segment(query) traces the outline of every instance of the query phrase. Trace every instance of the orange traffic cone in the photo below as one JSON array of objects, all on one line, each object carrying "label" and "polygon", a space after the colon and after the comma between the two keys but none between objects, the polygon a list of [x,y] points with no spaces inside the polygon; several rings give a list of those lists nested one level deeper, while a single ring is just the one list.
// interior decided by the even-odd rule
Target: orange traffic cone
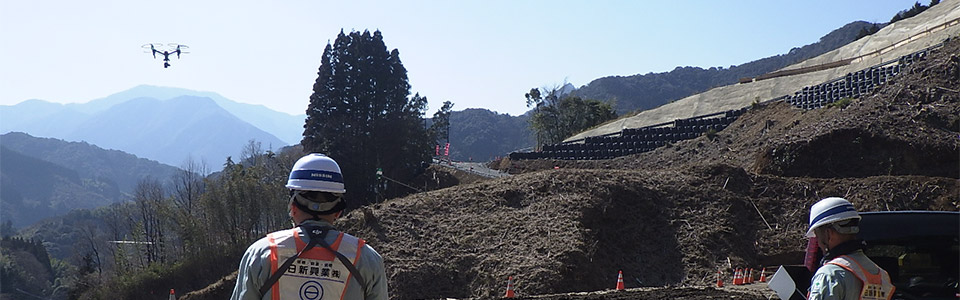
[{"label": "orange traffic cone", "polygon": [[622,275],[622,270],[620,270],[618,274],[617,284],[616,286],[616,290],[620,291],[625,289]]},{"label": "orange traffic cone", "polygon": [[170,289],[168,300],[176,300],[175,293],[174,289]]},{"label": "orange traffic cone", "polygon": [[749,274],[748,276],[747,283],[751,284],[754,283],[754,269],[752,268],[750,268]]},{"label": "orange traffic cone", "polygon": [[743,277],[742,272],[740,268],[737,268],[735,271],[734,275],[733,284],[736,285],[742,285],[743,283]]},{"label": "orange traffic cone", "polygon": [[760,282],[766,282],[767,280],[765,276],[765,270],[763,267],[760,272],[761,273],[760,278]]},{"label": "orange traffic cone", "polygon": [[716,287],[723,287],[724,285],[723,278],[723,274],[722,270],[718,270],[717,277]]},{"label": "orange traffic cone", "polygon": [[513,290],[512,276],[508,276],[508,279],[506,293],[504,297],[507,298],[513,298],[515,297],[514,288]]}]

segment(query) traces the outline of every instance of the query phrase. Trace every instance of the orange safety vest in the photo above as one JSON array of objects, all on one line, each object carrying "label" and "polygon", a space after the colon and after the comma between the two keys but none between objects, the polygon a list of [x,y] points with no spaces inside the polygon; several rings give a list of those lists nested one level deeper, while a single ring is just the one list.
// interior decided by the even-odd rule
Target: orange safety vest
[{"label": "orange safety vest", "polygon": [[[280,300],[282,295],[293,299],[326,300],[342,300],[351,277],[351,272],[332,252],[322,247],[315,247],[303,253],[295,260],[270,290],[273,300]],[[275,274],[280,263],[293,256],[306,247],[306,243],[300,238],[301,228],[296,228],[275,232],[267,235],[270,246],[270,252],[271,274]],[[365,241],[356,237],[341,232],[330,248],[335,249],[349,259],[355,267],[360,257]]]},{"label": "orange safety vest", "polygon": [[[828,262],[828,264],[832,264],[838,266],[851,272],[863,283],[859,300],[862,299],[888,300],[892,298],[895,287],[891,282],[889,275],[886,271],[880,268],[871,261],[861,262],[850,256],[842,255]],[[872,265],[878,269],[878,274],[871,274],[867,269],[863,268],[862,264],[868,264]]]}]

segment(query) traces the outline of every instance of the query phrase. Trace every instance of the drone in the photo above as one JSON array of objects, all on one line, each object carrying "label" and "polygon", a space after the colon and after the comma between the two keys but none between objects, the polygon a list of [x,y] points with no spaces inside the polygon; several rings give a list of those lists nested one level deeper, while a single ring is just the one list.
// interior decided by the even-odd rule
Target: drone
[{"label": "drone", "polygon": [[[168,47],[174,49],[169,51],[167,50],[157,50],[157,48],[163,49],[164,45],[161,43],[151,43],[149,44],[144,44],[142,47],[145,51],[151,53],[155,59],[158,53],[163,55],[164,59],[164,68],[168,68],[170,65],[170,60],[169,56],[172,54],[176,54],[178,59],[180,58],[180,54],[185,53],[190,53],[183,50],[189,48],[187,45],[183,45],[175,43],[166,44]],[[147,49],[149,46],[149,50]]]}]

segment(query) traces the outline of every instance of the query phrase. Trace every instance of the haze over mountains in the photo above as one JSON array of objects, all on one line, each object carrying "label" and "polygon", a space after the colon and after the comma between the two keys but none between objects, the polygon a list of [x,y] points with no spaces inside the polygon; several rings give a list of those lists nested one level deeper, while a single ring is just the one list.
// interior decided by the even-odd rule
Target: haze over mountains
[{"label": "haze over mountains", "polygon": [[[269,109],[263,106],[239,103],[212,92],[201,92],[178,88],[141,85],[106,97],[79,104],[60,104],[37,100],[29,100],[13,106],[1,106],[0,133],[18,131],[41,137],[52,137],[72,141],[84,141],[109,149],[116,149],[174,166],[182,165],[187,159],[202,161],[216,171],[228,156],[236,157],[250,140],[255,140],[268,150],[300,142],[305,115],[291,115]],[[731,84],[741,77],[756,76],[823,53],[855,40],[860,31],[876,24],[858,21],[846,25],[826,35],[817,43],[795,48],[786,53],[727,68],[679,67],[670,72],[599,78],[572,93],[583,98],[612,101],[619,113],[656,107],[719,85]],[[534,140],[525,121],[528,117],[478,112],[485,109],[453,111],[452,120],[471,120],[467,122],[451,122],[451,157],[457,160],[487,160],[517,150],[533,146]],[[523,101],[523,91],[518,91],[517,101]]]},{"label": "haze over mountains", "polygon": [[237,103],[214,93],[192,91],[183,89],[146,86],[139,86],[132,89],[81,104],[60,104],[37,100],[29,100],[13,106],[0,106],[3,121],[0,125],[0,133],[15,132],[24,132],[35,136],[59,138],[68,141],[84,141],[108,149],[116,149],[178,167],[189,159],[206,162],[209,168],[218,170],[227,157],[237,157],[250,141],[260,142],[264,149],[276,149],[299,142],[305,115],[294,116],[268,109],[264,106]]},{"label": "haze over mountains", "polygon": [[[263,106],[239,103],[212,92],[201,92],[178,88],[141,85],[106,97],[79,104],[61,104],[38,100],[28,100],[12,106],[0,105],[0,131],[3,149],[3,220],[13,220],[17,226],[28,225],[47,215],[21,216],[17,212],[36,207],[48,207],[53,212],[62,214],[73,208],[91,208],[119,201],[128,195],[138,181],[148,176],[166,181],[185,161],[203,162],[208,171],[218,171],[228,156],[237,159],[250,140],[259,142],[264,149],[277,149],[300,141],[305,115],[292,115],[271,110]],[[572,93],[582,97],[615,102],[620,112],[655,107],[714,86],[728,83],[740,77],[755,76],[837,48],[856,39],[859,31],[875,24],[863,22],[853,22],[824,36],[818,43],[792,49],[788,53],[726,68],[679,67],[671,72],[600,78]],[[456,160],[486,161],[533,145],[535,141],[527,123],[530,115],[512,116],[485,109],[467,108],[452,112],[450,133],[451,157]],[[63,197],[81,194],[84,201],[75,203]],[[127,156],[122,160],[92,159],[92,157]],[[523,91],[518,91],[517,101],[523,101]],[[80,155],[73,152],[98,153]]]}]

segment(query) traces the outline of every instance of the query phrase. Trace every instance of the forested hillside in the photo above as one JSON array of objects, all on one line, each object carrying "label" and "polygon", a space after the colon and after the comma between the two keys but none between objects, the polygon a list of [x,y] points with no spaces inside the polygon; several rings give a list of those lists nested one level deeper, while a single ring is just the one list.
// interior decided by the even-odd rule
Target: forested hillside
[{"label": "forested hillside", "polygon": [[[129,193],[135,188],[138,181],[144,177],[167,178],[178,172],[179,168],[142,158],[122,151],[105,149],[83,142],[68,142],[63,140],[51,138],[38,138],[18,131],[0,135],[0,143],[11,150],[26,154],[32,157],[68,168],[77,172],[81,176],[86,177],[101,178],[107,181],[114,182],[121,192]],[[220,164],[219,160],[213,163]]]},{"label": "forested hillside", "polygon": [[861,31],[876,31],[875,26],[882,26],[886,24],[876,24],[860,21],[848,24],[827,34],[816,43],[791,49],[788,53],[769,57],[727,68],[721,67],[702,68],[689,66],[676,68],[670,72],[641,74],[629,76],[612,76],[596,79],[572,93],[585,99],[596,99],[615,102],[615,109],[619,115],[634,111],[651,109],[669,102],[708,90],[715,87],[737,83],[740,78],[758,76],[819,55],[847,44],[861,37]]},{"label": "forested hillside", "polygon": [[5,222],[9,221],[16,227],[22,227],[46,218],[62,214],[77,208],[93,208],[117,202],[122,198],[116,183],[95,178],[80,176],[77,171],[16,152],[5,147],[0,147],[0,163],[3,167],[0,171],[0,186],[0,216]]},{"label": "forested hillside", "polygon": [[177,168],[141,158],[116,150],[107,150],[86,143],[72,142],[49,138],[38,138],[22,133],[9,133],[0,136],[0,142],[3,146],[0,161],[3,187],[0,191],[0,216],[5,220],[10,220],[15,227],[22,227],[51,216],[59,215],[78,208],[94,208],[118,202],[131,195],[139,181],[145,178],[169,178],[178,172]]},{"label": "forested hillside", "polygon": [[[55,271],[50,259],[41,241],[36,239],[26,239],[18,237],[2,236],[0,240],[0,290],[6,294],[29,295],[48,295],[60,297],[65,297],[64,290],[57,294],[56,289],[59,285],[55,284]],[[23,297],[10,298],[11,299],[27,299]],[[6,296],[1,299],[8,299]]]},{"label": "forested hillside", "polygon": [[[27,295],[55,299],[166,299],[165,291],[175,287],[178,291],[199,289],[234,269],[240,253],[251,242],[269,232],[288,225],[286,194],[283,185],[294,161],[302,155],[300,147],[288,147],[277,153],[263,150],[255,143],[242,150],[245,155],[225,164],[223,171],[205,177],[191,169],[159,177],[148,177],[140,179],[126,201],[91,209],[77,209],[63,215],[50,218],[19,230],[11,239],[25,242],[24,247],[10,248],[6,236],[0,254],[3,283],[0,299],[21,299]],[[49,163],[43,169],[58,169],[66,175],[73,171]],[[2,157],[25,160],[29,157],[3,152]],[[5,236],[11,234],[10,223],[1,227]],[[7,288],[19,285],[23,291]],[[4,171],[12,167],[4,162]],[[8,186],[4,181],[4,193]]]},{"label": "forested hillside", "polygon": [[499,113],[485,109],[465,109],[467,110],[451,112],[450,121],[450,141],[451,145],[450,154],[452,159],[462,161],[472,160],[477,161],[489,161],[498,156],[503,156],[515,150],[531,147],[536,143],[528,122],[529,115],[513,116]]}]

